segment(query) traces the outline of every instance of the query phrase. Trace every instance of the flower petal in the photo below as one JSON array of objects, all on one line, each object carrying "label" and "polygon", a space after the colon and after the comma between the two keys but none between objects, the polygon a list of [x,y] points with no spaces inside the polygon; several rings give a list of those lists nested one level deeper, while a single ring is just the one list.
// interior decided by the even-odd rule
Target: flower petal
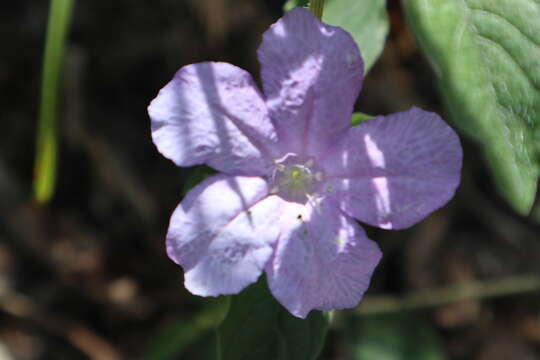
[{"label": "flower petal", "polygon": [[326,311],[353,307],[357,305],[368,287],[374,269],[381,257],[381,253],[377,245],[367,238],[364,231],[356,222],[339,211],[336,204],[332,204],[328,201],[323,201],[317,209],[309,208],[298,204],[290,203],[283,212],[281,220],[282,230],[274,255],[266,267],[267,280],[271,291],[281,304],[297,317],[305,318],[310,311],[314,309]]},{"label": "flower petal", "polygon": [[272,245],[280,234],[276,224],[283,201],[276,196],[267,196],[268,188],[264,179],[256,177],[233,177],[217,175],[206,180],[190,191],[172,215],[167,236],[167,251],[170,258],[183,267],[185,274],[185,287],[194,294],[204,296],[215,296],[223,294],[236,294],[244,288],[258,279],[273,251]]},{"label": "flower petal", "polygon": [[405,228],[417,223],[433,211],[441,207],[452,198],[460,181],[462,158],[462,149],[457,135],[438,115],[415,108],[408,111],[371,119],[360,125],[351,129],[345,138],[331,150],[323,161],[328,181],[327,189],[334,190],[335,197],[339,199],[341,210],[363,222],[386,229],[396,229]]},{"label": "flower petal", "polygon": [[267,174],[271,165],[270,153],[276,140],[275,130],[268,116],[266,106],[259,91],[254,83],[250,74],[239,68],[226,63],[212,63],[208,62],[189,65],[180,69],[152,102],[148,109],[152,122],[152,138],[160,152],[180,166],[189,166],[205,163],[218,170],[234,174],[261,175]]},{"label": "flower petal", "polygon": [[307,10],[299,8],[291,11],[273,25],[266,32],[258,52],[264,89],[270,114],[276,125],[280,140],[288,146],[288,151],[304,156],[314,156],[325,151],[328,145],[332,144],[340,134],[350,126],[352,110],[362,84],[363,64],[358,48],[350,35],[341,28],[323,24]]}]

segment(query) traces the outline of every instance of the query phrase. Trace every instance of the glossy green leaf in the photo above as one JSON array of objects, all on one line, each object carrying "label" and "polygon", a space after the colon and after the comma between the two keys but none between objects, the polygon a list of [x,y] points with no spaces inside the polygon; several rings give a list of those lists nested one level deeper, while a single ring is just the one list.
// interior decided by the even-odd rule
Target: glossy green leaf
[{"label": "glossy green leaf", "polygon": [[[323,21],[329,24],[342,27],[350,33],[358,45],[365,63],[365,73],[367,73],[382,52],[389,28],[388,18],[386,10],[386,0],[326,0],[324,8]],[[303,0],[289,0],[284,7],[286,11],[299,6],[306,6],[309,1]]]},{"label": "glossy green leaf", "polygon": [[500,192],[519,213],[525,214],[529,212],[534,201],[540,168],[540,2],[536,0],[408,0],[403,2],[410,23],[419,42],[433,64],[455,124],[480,143],[494,175],[495,182]]},{"label": "glossy green leaf", "polygon": [[274,299],[268,290],[266,280],[262,279],[238,295],[232,297],[229,313],[219,328],[218,333],[220,360],[247,360],[251,359],[266,360],[315,360],[322,349],[328,327],[328,315],[318,311],[314,311],[304,320],[292,316]]},{"label": "glossy green leaf", "polygon": [[346,334],[351,354],[351,359],[358,360],[441,360],[445,359],[437,334],[427,325],[414,317],[407,314],[388,314],[348,318]]}]

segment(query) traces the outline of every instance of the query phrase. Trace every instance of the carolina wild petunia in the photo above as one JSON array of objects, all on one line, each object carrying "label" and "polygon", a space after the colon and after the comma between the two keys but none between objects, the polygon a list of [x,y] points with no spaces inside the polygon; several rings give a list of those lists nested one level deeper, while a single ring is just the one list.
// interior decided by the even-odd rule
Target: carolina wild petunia
[{"label": "carolina wild petunia", "polygon": [[304,318],[313,309],[328,310],[354,307],[360,301],[381,256],[378,246],[368,238],[356,220],[385,229],[400,229],[413,225],[446,203],[453,195],[460,179],[462,152],[458,136],[437,115],[415,108],[401,113],[377,117],[351,129],[351,114],[363,80],[363,62],[357,47],[349,34],[340,28],[323,24],[306,9],[296,9],[285,15],[266,32],[258,52],[263,88],[261,93],[248,72],[227,63],[208,62],[189,65],[180,69],[149,106],[153,140],[160,152],[179,166],[208,165],[222,173],[205,180],[189,192],[172,215],[167,236],[168,256],[185,270],[185,287],[194,294],[208,296],[237,293],[258,279],[264,270],[271,293],[295,316]]}]

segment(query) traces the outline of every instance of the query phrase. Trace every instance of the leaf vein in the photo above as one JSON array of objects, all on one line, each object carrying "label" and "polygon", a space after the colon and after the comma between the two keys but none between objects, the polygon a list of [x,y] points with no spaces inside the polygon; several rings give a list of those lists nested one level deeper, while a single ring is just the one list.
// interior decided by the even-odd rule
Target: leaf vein
[{"label": "leaf vein", "polygon": [[525,69],[509,51],[502,45],[498,42],[477,31],[476,34],[477,36],[488,44],[497,48],[511,60],[517,67],[521,71],[525,78],[534,89],[540,94],[540,87],[528,73]]},{"label": "leaf vein", "polygon": [[[508,51],[501,45],[495,41],[477,32],[478,37],[487,44],[495,47],[504,53],[516,64],[519,69],[523,72],[526,79],[532,86],[536,91],[540,93],[540,90],[534,82],[530,79],[525,71],[521,67]],[[496,106],[506,110],[512,111],[512,109],[505,106],[502,103],[499,95],[495,89],[494,80],[489,80],[490,86],[496,99]],[[520,113],[515,113],[512,115],[520,119],[526,124],[530,125],[530,121],[524,114]],[[513,153],[516,160],[521,157],[517,153]],[[504,126],[507,127],[506,123]]]},{"label": "leaf vein", "polygon": [[480,13],[483,13],[489,16],[493,16],[499,19],[501,19],[506,23],[518,31],[518,33],[522,35],[526,40],[530,42],[534,45],[538,47],[540,47],[540,43],[537,42],[537,40],[531,37],[522,30],[516,25],[512,22],[503,16],[490,10],[485,9],[481,8],[474,8],[467,5],[469,9],[469,10]]}]

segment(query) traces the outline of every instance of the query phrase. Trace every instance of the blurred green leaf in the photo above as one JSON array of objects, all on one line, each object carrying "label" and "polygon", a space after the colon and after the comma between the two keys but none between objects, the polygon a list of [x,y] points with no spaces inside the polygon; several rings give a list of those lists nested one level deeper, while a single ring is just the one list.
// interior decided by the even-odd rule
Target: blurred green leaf
[{"label": "blurred green leaf", "polygon": [[353,360],[441,360],[445,358],[436,333],[424,323],[410,315],[403,313],[394,313],[396,314],[376,315],[348,318],[346,333]]},{"label": "blurred green leaf", "polygon": [[[341,27],[350,33],[358,45],[365,63],[365,74],[369,71],[382,52],[389,28],[388,18],[386,10],[386,0],[326,0],[324,8],[323,19],[324,22],[332,25]],[[310,2],[305,0],[288,0],[284,7],[285,11],[302,6],[304,7]]]},{"label": "blurred green leaf", "polygon": [[274,299],[267,288],[266,281],[262,278],[255,284],[250,286],[238,295],[232,297],[228,315],[218,330],[218,336],[220,347],[220,360],[311,360],[316,359],[322,349],[328,327],[328,314],[314,311],[304,320],[292,316]]},{"label": "blurred green leaf", "polygon": [[287,12],[291,10],[296,7],[306,7],[306,9],[309,5],[309,0],[289,0],[285,3],[284,7],[284,11]]},{"label": "blurred green leaf", "polygon": [[356,126],[364,122],[369,119],[373,118],[375,116],[365,114],[363,113],[357,112],[352,114],[352,119],[351,126]]},{"label": "blurred green leaf", "polygon": [[206,166],[200,166],[191,168],[190,172],[183,186],[182,191],[183,195],[184,195],[195,186],[201,182],[205,179],[217,173],[214,169]]},{"label": "blurred green leaf", "polygon": [[208,299],[208,305],[197,315],[191,319],[180,319],[172,321],[167,325],[154,337],[143,359],[152,360],[166,360],[176,358],[184,353],[190,346],[199,341],[213,342],[215,335],[215,328],[221,323],[227,312],[229,305],[229,298],[225,297],[221,297],[216,299]]},{"label": "blurred green leaf", "polygon": [[531,209],[535,196],[540,167],[540,5],[537,0],[463,0],[459,1],[439,0],[408,0],[403,2],[410,23],[422,47],[430,59],[440,80],[441,86],[454,121],[464,131],[480,143],[491,168],[499,191],[520,214],[527,214]]},{"label": "blurred green leaf", "polygon": [[218,349],[219,347],[216,330],[213,330],[212,333],[207,336],[200,341],[200,346],[196,346],[199,344],[195,344],[190,352],[190,353],[194,353],[196,354],[187,358],[192,359],[213,360],[219,359],[219,354]]},{"label": "blurred green leaf", "polygon": [[73,5],[73,0],[51,0],[47,31],[46,42],[42,74],[41,95],[35,164],[34,171],[34,196],[37,202],[44,203],[50,200],[54,193],[57,163],[58,141],[56,127],[57,108],[61,66],[63,58],[67,34],[70,24]]},{"label": "blurred green leaf", "polygon": [[531,215],[532,218],[535,222],[540,224],[540,203],[534,207],[532,212]]}]

